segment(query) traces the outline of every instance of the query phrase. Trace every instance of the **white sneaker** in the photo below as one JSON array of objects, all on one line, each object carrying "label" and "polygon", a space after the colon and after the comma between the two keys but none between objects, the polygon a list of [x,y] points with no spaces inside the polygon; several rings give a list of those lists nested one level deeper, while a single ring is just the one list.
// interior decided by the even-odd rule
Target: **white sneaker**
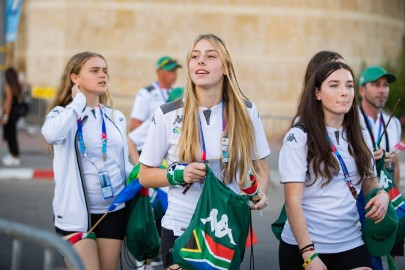
[{"label": "white sneaker", "polygon": [[2,162],[4,166],[18,166],[22,163],[21,162],[20,158],[16,158],[9,154],[7,155],[6,156],[2,158]]}]

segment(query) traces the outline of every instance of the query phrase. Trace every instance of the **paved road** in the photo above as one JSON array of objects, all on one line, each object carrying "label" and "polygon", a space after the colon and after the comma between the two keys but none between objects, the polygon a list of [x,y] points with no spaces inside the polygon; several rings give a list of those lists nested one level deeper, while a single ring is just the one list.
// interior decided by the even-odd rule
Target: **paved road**
[{"label": "paved road", "polygon": [[[31,171],[42,172],[27,180],[18,180],[4,177],[8,172],[0,163],[0,217],[30,225],[36,228],[53,231],[51,202],[53,194],[53,184],[46,172],[52,167],[52,161],[46,151],[46,145],[38,135],[30,136],[24,133],[19,135],[22,151],[22,163],[18,171]],[[278,181],[277,161],[278,157],[277,144],[270,144],[274,152],[268,161],[273,180],[268,193],[271,205],[261,212],[253,212],[253,225],[259,241],[254,247],[255,269],[278,269],[277,253],[278,249],[278,242],[271,232],[270,225],[277,217],[283,201],[283,190]],[[42,250],[33,244],[25,243],[23,251],[22,269],[42,269]],[[0,235],[0,269],[10,269],[11,240]],[[241,269],[249,269],[251,250],[247,249]],[[64,269],[64,264],[61,258],[57,256],[54,265],[54,269]],[[398,269],[405,269],[405,257],[399,257],[397,261]],[[6,153],[6,145],[0,141],[0,157]],[[124,261],[123,269],[131,269]],[[18,173],[22,179],[26,178],[23,173]]]}]

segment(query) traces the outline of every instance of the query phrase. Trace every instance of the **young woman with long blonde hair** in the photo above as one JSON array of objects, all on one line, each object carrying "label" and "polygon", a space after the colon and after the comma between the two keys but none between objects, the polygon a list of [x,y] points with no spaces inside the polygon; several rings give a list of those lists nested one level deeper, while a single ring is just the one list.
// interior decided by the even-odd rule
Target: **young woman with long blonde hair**
[{"label": "young woman with long blonde hair", "polygon": [[42,133],[48,143],[53,146],[54,158],[53,167],[55,178],[55,190],[53,203],[55,231],[70,241],[81,257],[87,269],[116,269],[125,232],[126,224],[125,204],[120,204],[97,225],[94,230],[95,235],[86,233],[107,211],[114,199],[125,186],[125,182],[133,166],[129,163],[126,136],[126,124],[124,115],[119,111],[106,106],[107,102],[112,103],[108,88],[108,71],[105,59],[100,54],[89,52],[83,52],[75,55],[69,60],[64,70],[56,97],[42,127]]},{"label": "young woman with long blonde hair", "polygon": [[[254,204],[251,209],[262,209],[269,204],[266,195],[270,174],[265,158],[269,155],[270,151],[256,106],[244,96],[237,82],[234,66],[228,48],[220,38],[212,34],[208,34],[197,37],[187,58],[188,68],[188,76],[184,98],[161,106],[155,113],[141,156],[140,183],[146,187],[157,187],[170,186],[168,198],[169,202],[168,210],[162,220],[162,228],[161,241],[162,257],[166,268],[173,263],[166,260],[169,250],[173,245],[175,239],[183,233],[190,221],[202,190],[202,181],[206,174],[206,166],[203,162],[208,162],[215,175],[230,187],[234,192],[239,194],[243,188],[248,186],[249,172],[253,172],[257,177],[258,186],[260,191],[253,198]],[[159,168],[164,157],[170,165],[168,171]]]}]

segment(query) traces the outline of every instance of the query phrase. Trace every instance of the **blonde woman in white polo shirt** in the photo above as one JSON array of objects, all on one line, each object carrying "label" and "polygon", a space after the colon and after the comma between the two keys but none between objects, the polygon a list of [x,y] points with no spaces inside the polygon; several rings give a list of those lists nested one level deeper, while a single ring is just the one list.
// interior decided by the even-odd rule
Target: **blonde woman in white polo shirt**
[{"label": "blonde woman in white polo shirt", "polygon": [[54,101],[42,127],[42,133],[47,142],[52,145],[54,154],[53,169],[55,177],[55,189],[53,201],[54,223],[56,231],[71,243],[83,260],[86,269],[116,269],[126,228],[126,221],[125,204],[120,204],[99,223],[92,233],[86,234],[108,209],[115,197],[125,186],[125,181],[133,167],[129,162],[126,135],[126,124],[124,114],[105,105],[113,103],[108,88],[108,70],[105,59],[100,54],[89,52],[83,52],[75,55],[69,60],[62,75],[60,85]]},{"label": "blonde woman in white polo shirt", "polygon": [[[227,47],[219,37],[211,34],[197,36],[187,59],[188,67],[188,78],[184,98],[161,106],[155,112],[141,156],[140,183],[146,187],[159,187],[170,186],[168,197],[169,205],[166,213],[162,220],[162,228],[161,241],[162,257],[166,268],[172,264],[170,260],[166,260],[169,250],[173,245],[175,239],[183,233],[190,221],[202,190],[202,181],[206,173],[206,166],[202,161],[208,161],[215,175],[222,180],[237,194],[241,191],[240,187],[246,187],[246,178],[238,175],[246,176],[250,168],[256,173],[260,192],[253,199],[255,203],[253,209],[261,209],[267,206],[268,202],[266,195],[270,174],[265,158],[269,155],[270,151],[256,106],[244,96],[237,82],[233,63]],[[184,169],[181,179],[170,179],[166,170],[158,168],[164,158],[172,165],[168,167],[174,170]],[[225,146],[229,159],[221,153]],[[226,177],[222,178],[221,170]]]},{"label": "blonde woman in white polo shirt", "polygon": [[[281,181],[284,185],[287,220],[282,233],[279,250],[279,259],[280,269],[335,269],[370,269],[367,251],[362,238],[356,200],[361,189],[366,197],[372,190],[379,187],[375,174],[370,140],[360,124],[354,90],[354,77],[352,71],[346,64],[338,62],[329,62],[319,66],[303,89],[298,110],[296,115],[299,119],[286,134],[280,153],[279,166]],[[366,207],[369,211],[365,216],[377,222],[382,221],[388,208],[389,198],[385,191],[379,190],[376,196],[367,203]]]}]

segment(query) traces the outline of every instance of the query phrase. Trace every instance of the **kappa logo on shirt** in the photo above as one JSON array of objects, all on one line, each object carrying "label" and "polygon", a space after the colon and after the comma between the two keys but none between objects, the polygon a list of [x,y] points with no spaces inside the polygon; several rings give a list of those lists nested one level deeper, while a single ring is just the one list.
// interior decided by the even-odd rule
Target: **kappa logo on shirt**
[{"label": "kappa logo on shirt", "polygon": [[296,137],[295,139],[294,133],[290,133],[287,138],[286,141],[288,142],[292,142],[293,141],[297,142]]},{"label": "kappa logo on shirt", "polygon": [[154,114],[151,120],[151,122],[152,122],[156,125],[155,115]]},{"label": "kappa logo on shirt", "polygon": [[180,124],[182,123],[183,116],[181,115],[177,115],[176,118],[172,124],[173,124],[173,125],[177,123]]}]

